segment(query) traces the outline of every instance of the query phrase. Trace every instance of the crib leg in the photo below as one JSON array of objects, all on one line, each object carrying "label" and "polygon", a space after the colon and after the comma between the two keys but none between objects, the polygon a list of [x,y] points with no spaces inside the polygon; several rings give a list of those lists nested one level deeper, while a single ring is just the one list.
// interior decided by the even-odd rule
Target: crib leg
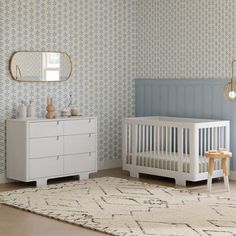
[{"label": "crib leg", "polygon": [[175,180],[175,184],[178,185],[182,186],[186,186],[186,180],[177,178]]},{"label": "crib leg", "polygon": [[135,171],[130,171],[130,177],[140,178],[139,177],[139,172]]}]

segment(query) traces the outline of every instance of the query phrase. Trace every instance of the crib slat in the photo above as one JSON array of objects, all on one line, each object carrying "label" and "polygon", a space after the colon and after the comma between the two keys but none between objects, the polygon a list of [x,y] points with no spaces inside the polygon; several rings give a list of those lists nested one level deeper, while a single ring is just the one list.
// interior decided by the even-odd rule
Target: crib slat
[{"label": "crib slat", "polygon": [[144,154],[146,150],[145,149],[145,125],[142,125],[142,154],[141,163],[140,163],[142,167],[144,163]]},{"label": "crib slat", "polygon": [[205,164],[204,153],[207,151],[208,147],[208,129],[206,128],[204,128],[204,138],[203,151],[203,155],[199,156],[199,167],[200,165],[199,169],[199,173],[201,168],[201,172],[205,172],[206,171],[205,168]]},{"label": "crib slat", "polygon": [[201,139],[202,140],[201,130],[199,127],[199,155],[202,156],[202,148],[201,141],[202,143]]},{"label": "crib slat", "polygon": [[173,128],[169,127],[169,155],[172,156],[172,149],[171,151],[172,147],[171,149],[172,145],[172,129]]},{"label": "crib slat", "polygon": [[164,128],[162,125],[161,130],[161,154],[163,155],[164,144],[163,139],[164,141],[164,134],[163,136],[164,132]]},{"label": "crib slat", "polygon": [[165,144],[165,165],[164,169],[167,169],[167,165],[168,155],[168,127],[165,127],[165,141],[166,139]]},{"label": "crib slat", "polygon": [[211,128],[211,149],[214,149],[213,134],[213,128]]},{"label": "crib slat", "polygon": [[[187,132],[187,161],[186,166],[188,162],[189,164],[188,163],[189,167],[190,168],[190,158],[194,158],[190,155],[190,131],[188,127]],[[190,170],[191,169],[187,169],[187,172],[190,172]]]},{"label": "crib slat", "polygon": [[173,132],[174,130],[173,135],[173,152],[175,157],[176,153],[176,128],[174,128]]},{"label": "crib slat", "polygon": [[[206,144],[206,130],[204,127],[202,130],[202,155],[200,157],[202,158],[204,156]],[[204,167],[201,162],[199,162],[200,166],[199,168],[200,172],[204,172]]]},{"label": "crib slat", "polygon": [[141,154],[142,149],[141,148],[141,125],[138,125],[138,154],[137,165],[139,165],[139,162]]},{"label": "crib slat", "polygon": [[177,161],[176,158],[177,151],[176,148],[176,130],[177,128],[176,127],[174,128],[173,137],[174,135],[173,140],[173,150],[174,156],[173,160],[174,158],[173,163],[173,169],[175,172],[175,162]]},{"label": "crib slat", "polygon": [[185,163],[186,167],[186,172],[189,172],[188,167],[188,163],[190,163],[190,159],[189,146],[189,129],[186,129],[187,133],[186,138],[186,165]]},{"label": "crib slat", "polygon": [[128,164],[127,161],[128,163],[128,136],[127,129],[128,131],[128,126],[126,123],[124,126],[125,139],[124,140],[124,157],[122,158],[125,158],[125,163]]},{"label": "crib slat", "polygon": [[[202,141],[203,133],[202,135],[202,130],[200,127],[199,132],[199,142],[200,148],[199,146],[200,150],[200,157],[203,156],[202,153]],[[202,171],[202,167],[200,164],[199,169],[200,174]]]},{"label": "crib slat", "polygon": [[161,142],[160,137],[161,128],[158,126],[156,127],[157,131],[157,155],[155,156],[156,160],[155,158],[155,164],[156,162],[155,167],[156,165],[158,169],[159,167],[159,163],[160,149],[160,140]]},{"label": "crib slat", "polygon": [[156,130],[157,128],[157,152],[158,156],[157,157],[159,156],[160,150],[160,129],[157,125]]},{"label": "crib slat", "polygon": [[224,148],[227,149],[227,140],[228,142],[227,135],[227,131],[226,133],[227,130],[225,126],[224,129],[224,143],[223,141],[224,145]]},{"label": "crib slat", "polygon": [[163,155],[164,151],[164,126],[162,126],[161,129],[161,158],[159,166],[160,164],[160,168],[164,169],[163,168],[163,163],[164,153]]},{"label": "crib slat", "polygon": [[172,127],[169,127],[169,154],[170,158],[169,163],[169,170],[171,170],[172,156]]},{"label": "crib slat", "polygon": [[220,143],[220,127],[218,127],[217,130],[217,137],[218,141],[217,139],[218,145],[218,149],[220,149],[221,148]]},{"label": "crib slat", "polygon": [[211,149],[210,146],[210,128],[206,129],[208,130],[208,140],[207,151]]},{"label": "crib slat", "polygon": [[206,137],[207,139],[206,132],[206,128],[204,128],[204,140],[203,151],[203,155],[206,151]]},{"label": "crib slat", "polygon": [[216,136],[217,132],[217,128],[215,126],[214,129],[214,148],[216,151],[217,147],[217,137]]},{"label": "crib slat", "polygon": [[178,142],[177,140],[178,144],[177,142],[178,148],[178,158],[177,167],[177,171],[181,173],[182,172],[183,172],[183,146],[184,139],[183,138],[183,129],[182,127],[178,127]]},{"label": "crib slat", "polygon": [[186,130],[184,127],[183,132],[183,165],[182,169],[183,167],[183,172],[186,172],[186,165],[185,167],[186,160]]},{"label": "crib slat", "polygon": [[129,123],[128,130],[128,161],[130,164],[130,160],[129,160],[131,152],[131,126]]},{"label": "crib slat", "polygon": [[153,126],[153,160],[152,164],[153,162],[152,167],[154,168],[155,167],[155,163],[156,151],[156,134],[157,136],[156,131],[156,126]]},{"label": "crib slat", "polygon": [[169,155],[168,154],[168,127],[165,127],[165,156]]}]

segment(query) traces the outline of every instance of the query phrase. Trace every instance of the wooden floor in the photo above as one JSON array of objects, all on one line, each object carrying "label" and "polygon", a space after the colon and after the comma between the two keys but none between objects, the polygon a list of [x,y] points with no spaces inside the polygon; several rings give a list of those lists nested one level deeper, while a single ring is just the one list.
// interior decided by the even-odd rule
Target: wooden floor
[{"label": "wooden floor", "polygon": [[[87,236],[104,236],[108,234],[101,233],[58,221],[34,214],[0,204],[0,236],[72,236],[76,235]],[[99,172],[90,176],[92,178],[105,176],[120,177],[120,178],[133,179],[138,180],[130,177],[128,173],[119,169],[111,169],[109,170],[99,171]],[[145,175],[141,175],[140,181],[157,184],[165,186],[169,186],[176,187],[173,180],[169,179]],[[0,184],[0,191],[7,191],[22,188],[35,186],[31,183],[25,183],[13,182],[15,183]],[[201,192],[206,192],[206,181],[195,183],[188,183],[186,187],[192,191]],[[229,195],[228,193],[224,192],[224,188],[222,179],[214,180],[213,187],[213,194]],[[236,196],[236,181],[231,181],[230,184],[231,191],[230,196]],[[48,184],[58,183],[72,180],[72,178],[62,178],[64,179],[51,180]]]}]

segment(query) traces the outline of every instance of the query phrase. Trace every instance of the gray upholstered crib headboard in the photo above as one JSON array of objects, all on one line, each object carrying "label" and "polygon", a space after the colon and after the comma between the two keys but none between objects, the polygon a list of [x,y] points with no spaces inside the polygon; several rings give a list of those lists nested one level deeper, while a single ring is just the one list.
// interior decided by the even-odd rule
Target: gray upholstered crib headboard
[{"label": "gray upholstered crib headboard", "polygon": [[226,79],[193,79],[189,80],[185,79],[137,79],[135,82],[135,112],[136,116],[148,116],[153,115],[168,116],[187,117],[200,118],[221,119],[230,120],[231,124],[231,141],[230,143],[233,154],[233,158],[231,160],[231,169],[236,171],[236,102],[231,102],[225,101],[223,92],[224,84],[228,82]]}]

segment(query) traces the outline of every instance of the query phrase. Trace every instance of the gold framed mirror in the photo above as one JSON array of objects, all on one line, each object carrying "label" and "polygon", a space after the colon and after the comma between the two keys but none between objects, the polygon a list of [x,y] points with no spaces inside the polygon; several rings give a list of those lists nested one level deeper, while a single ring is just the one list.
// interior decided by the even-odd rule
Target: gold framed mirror
[{"label": "gold framed mirror", "polygon": [[12,54],[10,58],[9,65],[9,69],[11,77],[15,80],[19,82],[60,82],[65,81],[70,78],[72,71],[72,62],[70,57],[67,53],[63,52],[47,52],[41,51],[43,52],[37,51],[17,51]]}]

